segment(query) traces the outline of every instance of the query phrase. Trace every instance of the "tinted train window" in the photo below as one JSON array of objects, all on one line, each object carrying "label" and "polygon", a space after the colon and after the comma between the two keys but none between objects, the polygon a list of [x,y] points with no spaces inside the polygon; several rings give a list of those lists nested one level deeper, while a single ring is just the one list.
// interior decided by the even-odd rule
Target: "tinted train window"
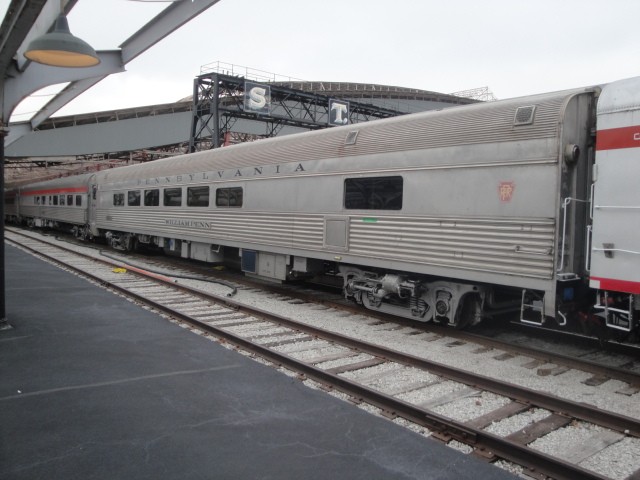
[{"label": "tinted train window", "polygon": [[187,187],[187,205],[191,207],[209,207],[209,186],[200,186],[198,187]]},{"label": "tinted train window", "polygon": [[65,195],[60,195],[60,205],[64,206],[65,204],[66,206],[66,200]]},{"label": "tinted train window", "polygon": [[216,206],[221,207],[241,207],[243,203],[243,189],[240,187],[234,187],[232,188],[220,188],[216,190]]},{"label": "tinted train window", "polygon": [[144,193],[144,205],[147,206],[158,206],[159,204],[159,192],[158,188],[153,190],[145,190]]},{"label": "tinted train window", "polygon": [[402,208],[403,188],[403,178],[399,176],[392,177],[377,177],[345,179],[345,208],[350,209],[368,209],[391,210],[399,210]]},{"label": "tinted train window", "polygon": [[75,205],[77,206],[81,206],[82,204],[82,196],[80,195],[76,195],[75,200]]},{"label": "tinted train window", "polygon": [[141,204],[141,198],[140,191],[136,190],[137,191],[128,191],[127,194],[128,205],[131,206],[140,206]]},{"label": "tinted train window", "polygon": [[116,206],[124,206],[124,193],[115,193],[113,196],[113,205]]},{"label": "tinted train window", "polygon": [[58,196],[56,195],[52,196],[54,197],[50,197],[53,201],[53,206],[58,205]]},{"label": "tinted train window", "polygon": [[67,195],[67,205],[72,206],[73,204],[73,195]]},{"label": "tinted train window", "polygon": [[182,188],[165,188],[163,198],[163,206],[170,206],[177,207],[181,206],[182,200]]}]

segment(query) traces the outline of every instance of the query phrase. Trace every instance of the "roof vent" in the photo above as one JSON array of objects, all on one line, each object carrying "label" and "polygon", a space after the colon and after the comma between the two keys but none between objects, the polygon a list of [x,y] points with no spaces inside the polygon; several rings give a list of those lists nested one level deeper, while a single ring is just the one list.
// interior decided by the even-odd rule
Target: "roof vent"
[{"label": "roof vent", "polygon": [[516,110],[514,118],[514,126],[524,125],[528,125],[533,123],[535,110],[536,107],[533,105],[529,106],[525,106],[519,107]]},{"label": "roof vent", "polygon": [[345,141],[345,145],[354,145],[356,142],[359,131],[352,131],[347,134]]}]

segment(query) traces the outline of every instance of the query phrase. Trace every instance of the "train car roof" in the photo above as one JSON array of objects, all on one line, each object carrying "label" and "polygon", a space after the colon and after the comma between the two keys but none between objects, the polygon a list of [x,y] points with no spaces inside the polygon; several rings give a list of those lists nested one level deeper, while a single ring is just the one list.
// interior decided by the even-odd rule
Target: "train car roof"
[{"label": "train car roof", "polygon": [[47,190],[65,188],[82,187],[86,187],[92,174],[86,174],[63,177],[56,179],[41,181],[25,185],[18,188],[21,192],[28,192],[36,190]]},{"label": "train car roof", "polygon": [[[284,136],[168,158],[146,163],[95,173],[98,183],[115,183],[130,180],[199,172],[283,164],[330,158],[353,157],[376,153],[383,153],[451,146],[548,137],[556,136],[558,124],[568,99],[579,93],[595,91],[595,87],[576,89],[498,101],[453,107],[441,110],[416,113],[380,120]],[[522,128],[513,128],[517,108],[535,106],[535,117],[530,124],[523,123]]]}]

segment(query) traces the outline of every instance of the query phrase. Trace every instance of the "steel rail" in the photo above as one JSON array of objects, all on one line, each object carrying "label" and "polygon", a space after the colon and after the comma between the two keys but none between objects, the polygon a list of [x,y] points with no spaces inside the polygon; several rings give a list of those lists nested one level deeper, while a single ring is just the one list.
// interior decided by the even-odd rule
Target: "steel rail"
[{"label": "steel rail", "polygon": [[[139,268],[131,266],[124,262],[109,261],[88,256],[94,260],[106,264],[127,268],[134,272],[170,286],[191,293],[249,315],[261,317],[307,334],[343,344],[371,355],[422,369],[464,384],[481,388],[512,399],[603,426],[622,433],[640,437],[640,420],[611,412],[583,403],[569,401],[550,394],[541,392],[470,372],[359,340],[316,327],[297,322],[256,307],[246,305],[232,299],[176,283],[169,279],[164,279],[154,274],[147,274]],[[113,287],[131,296],[139,297],[140,301],[152,301],[114,285]],[[169,309],[167,313],[173,314],[173,310]],[[71,251],[79,256],[84,254]],[[96,277],[98,282],[106,282]],[[55,248],[64,248],[54,244]]]},{"label": "steel rail", "polygon": [[535,406],[570,416],[593,423],[627,434],[640,437],[640,421],[630,417],[610,412],[582,403],[569,401],[556,396],[463,370],[349,337],[316,327],[305,325],[258,308],[244,305],[236,301],[215,295],[211,295],[215,300],[239,311],[255,316],[259,316],[288,327],[321,338],[345,345],[373,356],[419,368],[455,381],[479,388]]},{"label": "steel rail", "polygon": [[[600,363],[540,348],[510,343],[466,330],[460,330],[428,322],[422,322],[367,309],[355,304],[347,304],[332,300],[321,299],[311,294],[297,292],[275,285],[266,284],[261,286],[266,290],[283,294],[294,295],[309,302],[322,304],[357,314],[361,314],[421,331],[478,343],[490,347],[548,362],[553,363],[621,381],[634,385],[640,385],[640,374],[623,368],[605,365]],[[511,322],[508,327],[521,330],[533,336],[545,339],[561,339],[577,343],[583,346],[601,349],[608,352],[621,354],[634,358],[640,358],[640,347],[617,342],[613,340],[602,340],[573,332],[562,331],[544,327],[535,327]],[[246,282],[254,285],[255,281]]]},{"label": "steel rail", "polygon": [[[493,348],[500,349],[520,355],[526,356],[547,362],[584,371],[591,373],[626,382],[633,385],[640,385],[640,374],[617,367],[609,366],[593,361],[587,359],[579,358],[543,349],[530,347],[525,345],[509,344],[503,341],[490,338],[483,335],[469,332],[463,332],[456,337],[458,338],[478,343]],[[443,335],[449,335],[443,327],[436,330]],[[636,348],[634,354],[640,353],[640,349]]]},{"label": "steel rail", "polygon": [[[371,310],[364,310],[359,306],[344,305],[334,301],[320,300],[304,294],[300,297],[357,314],[364,314],[388,322],[394,323],[427,333],[431,333],[476,343],[489,347],[576,369],[628,383],[634,385],[640,385],[640,374],[619,367],[604,365],[597,362],[531,346],[514,344],[492,338],[485,335],[464,330],[460,330],[435,324],[415,321]],[[540,338],[550,339],[562,337],[596,348],[637,358],[640,354],[640,347],[636,347],[611,341],[600,343],[597,338],[589,337],[541,327],[530,327],[525,325],[509,323],[509,326],[524,330],[528,333]],[[276,292],[277,288],[266,286]]]},{"label": "steel rail", "polygon": [[[640,385],[640,373],[613,366],[605,365],[597,362],[531,346],[514,344],[492,338],[485,335],[429,323],[414,321],[371,310],[365,310],[360,306],[343,304],[329,300],[320,300],[308,294],[298,294],[299,298],[352,312],[356,314],[363,314],[387,322],[393,323],[426,333],[431,333],[481,345],[555,364],[587,372],[612,379],[619,380],[634,385]],[[559,336],[566,336],[572,340],[578,340],[593,347],[598,347],[598,340],[590,337],[571,335],[561,331],[537,327],[525,327],[527,332],[536,336],[550,339]],[[604,345],[607,350],[637,358],[640,353],[640,347],[633,347],[622,344],[608,342]],[[275,292],[287,293],[284,289],[280,289],[276,286],[268,285],[264,287]],[[519,324],[515,327],[524,327]]]},{"label": "steel rail", "polygon": [[[372,310],[366,310],[359,306],[346,304],[333,300],[320,299],[314,295],[297,292],[293,292],[285,287],[269,284],[261,284],[261,288],[269,291],[287,295],[293,294],[297,297],[313,303],[318,303],[359,314],[364,314],[385,321],[399,324],[421,331],[473,342],[489,347],[547,362],[591,373],[595,375],[625,382],[631,385],[640,387],[640,374],[623,368],[605,365],[594,361],[567,355],[544,349],[510,343],[494,339],[480,333],[454,329],[435,324],[431,322],[427,323],[393,316]],[[530,327],[525,325],[509,323],[511,328],[525,329],[526,333],[537,337],[553,339],[560,337],[567,337],[570,341],[579,343],[595,348],[603,348],[608,351],[622,354],[635,358],[640,354],[640,348],[610,340],[602,343],[596,338],[544,327]],[[254,286],[256,282],[242,278],[237,280]],[[192,265],[179,264],[181,269]],[[175,258],[168,258],[169,262],[175,261]],[[24,235],[12,229],[8,229],[18,234]]]},{"label": "steel rail", "polygon": [[[286,367],[320,383],[328,385],[375,406],[393,415],[398,415],[425,427],[475,447],[490,457],[498,456],[559,480],[582,478],[586,480],[607,478],[571,463],[532,449],[526,446],[447,418],[320,369],[216,327],[199,321],[158,302],[129,291],[125,288],[29,247],[20,245],[24,248],[100,283],[226,341],[262,357],[278,365]],[[478,376],[436,363],[409,356],[313,327],[308,327],[259,309],[242,305],[226,298],[198,291],[155,276],[149,276],[138,270],[136,274],[173,287],[188,291],[249,315],[261,317],[319,337],[351,346],[372,355],[421,367],[461,382],[490,390],[485,384],[505,389],[504,395],[513,399],[513,385]],[[545,402],[545,396],[524,388],[536,398],[525,403],[537,404]],[[115,265],[111,262],[90,257],[94,261],[109,265]],[[553,399],[552,404],[567,402],[560,399]],[[544,407],[558,411],[556,407]],[[85,256],[74,251],[76,255]]]}]

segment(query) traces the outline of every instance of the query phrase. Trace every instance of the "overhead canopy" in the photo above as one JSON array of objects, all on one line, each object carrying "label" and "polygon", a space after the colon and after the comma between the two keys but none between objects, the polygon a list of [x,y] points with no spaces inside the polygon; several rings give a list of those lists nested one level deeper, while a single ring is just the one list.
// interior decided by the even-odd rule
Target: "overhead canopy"
[{"label": "overhead canopy", "polygon": [[0,29],[0,87],[1,104],[0,117],[0,126],[6,125],[12,112],[19,103],[30,94],[46,86],[67,82],[71,82],[37,112],[30,120],[11,129],[4,143],[9,145],[35,128],[69,102],[111,74],[125,71],[126,64],[220,0],[175,1],[144,25],[116,49],[96,52],[100,60],[99,65],[78,69],[46,66],[29,61],[23,54],[32,40],[50,31],[60,15],[69,13],[79,0],[29,0],[11,0]]}]

